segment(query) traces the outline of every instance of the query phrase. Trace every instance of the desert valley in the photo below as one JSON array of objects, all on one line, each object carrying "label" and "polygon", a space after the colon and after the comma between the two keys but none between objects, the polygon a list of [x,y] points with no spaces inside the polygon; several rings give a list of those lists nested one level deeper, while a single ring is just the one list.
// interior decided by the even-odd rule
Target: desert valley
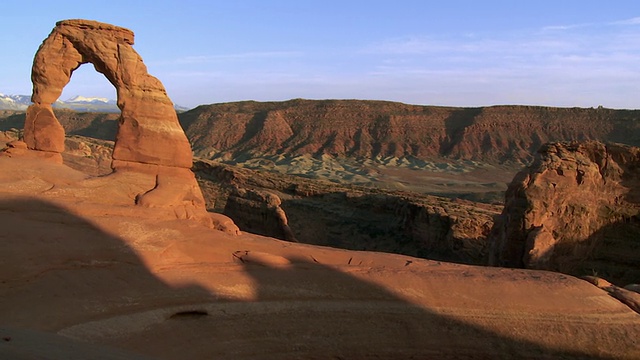
[{"label": "desert valley", "polygon": [[[177,113],[161,82],[150,74],[133,48],[133,31],[89,20],[59,21],[35,55],[32,103],[27,110],[0,110],[0,242],[0,358],[5,359],[294,359],[557,359],[640,359],[640,193],[640,110],[527,106],[455,107],[427,106],[368,100],[292,100],[280,102],[247,101],[204,105]],[[87,112],[53,107],[76,67],[89,62],[117,88],[119,112]]]}]

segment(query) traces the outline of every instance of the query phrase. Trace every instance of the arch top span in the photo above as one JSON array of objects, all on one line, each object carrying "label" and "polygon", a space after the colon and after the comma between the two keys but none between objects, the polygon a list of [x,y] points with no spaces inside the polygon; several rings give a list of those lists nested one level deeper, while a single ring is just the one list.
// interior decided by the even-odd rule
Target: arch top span
[{"label": "arch top span", "polygon": [[134,32],[126,28],[110,24],[98,22],[98,21],[82,19],[69,19],[67,20],[63,20],[56,22],[56,26],[62,34],[66,30],[70,30],[70,34],[76,29],[94,32],[99,31],[109,31],[117,41],[122,41],[130,45],[134,45]]}]

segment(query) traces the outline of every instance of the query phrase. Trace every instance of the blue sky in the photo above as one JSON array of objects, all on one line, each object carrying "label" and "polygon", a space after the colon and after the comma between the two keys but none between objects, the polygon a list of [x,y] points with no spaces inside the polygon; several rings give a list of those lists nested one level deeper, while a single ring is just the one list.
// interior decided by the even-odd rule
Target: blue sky
[{"label": "blue sky", "polygon": [[[31,94],[30,71],[33,55],[58,20],[73,18],[93,19],[129,28],[137,34],[134,47],[144,60],[150,73],[162,80],[172,101],[185,106],[242,100],[268,100],[345,98],[389,100],[422,105],[477,106],[504,104],[626,108],[640,108],[640,1],[540,0],[535,1],[391,0],[270,0],[180,1],[146,0],[59,1],[12,1],[3,3],[0,24],[3,45],[0,54],[0,92],[7,94]],[[77,95],[115,98],[114,88],[88,64],[77,69],[62,96],[62,100]]]}]

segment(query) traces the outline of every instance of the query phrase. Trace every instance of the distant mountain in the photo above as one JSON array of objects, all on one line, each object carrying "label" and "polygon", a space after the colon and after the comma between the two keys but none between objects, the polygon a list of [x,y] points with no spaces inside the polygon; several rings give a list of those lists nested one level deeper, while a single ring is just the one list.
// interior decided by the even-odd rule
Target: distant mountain
[{"label": "distant mountain", "polygon": [[54,102],[53,107],[58,108],[62,108],[85,112],[119,112],[120,110],[117,106],[116,100],[111,100],[106,98],[96,97],[85,97],[79,95],[63,101],[58,100],[55,104]]},{"label": "distant mountain", "polygon": [[0,93],[0,110],[26,110],[30,103],[31,103],[30,96],[24,95],[7,95]]},{"label": "distant mountain", "polygon": [[192,108],[182,106],[174,103],[174,109],[179,113],[185,112],[190,110]]},{"label": "distant mountain", "polygon": [[116,104],[116,101],[105,98],[97,97],[86,97],[78,95],[74,97],[67,100],[66,99],[66,103],[81,103],[88,104],[86,103],[95,104]]},{"label": "distant mountain", "polygon": [[[73,110],[83,112],[119,112],[120,110],[117,106],[116,100],[98,97],[85,97],[79,95],[64,101],[58,100],[53,104],[53,108],[60,108]],[[0,110],[26,110],[31,103],[30,96],[26,95],[7,95],[0,93]],[[188,108],[174,104],[174,107],[177,112],[183,112],[189,110]]]}]

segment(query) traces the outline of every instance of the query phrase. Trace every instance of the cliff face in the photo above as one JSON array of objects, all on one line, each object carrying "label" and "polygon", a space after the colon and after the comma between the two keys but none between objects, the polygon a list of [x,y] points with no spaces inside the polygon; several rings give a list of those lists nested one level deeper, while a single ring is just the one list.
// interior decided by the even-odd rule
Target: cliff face
[{"label": "cliff face", "polygon": [[556,270],[577,275],[588,275],[597,274],[621,283],[636,282],[640,279],[640,241],[637,236],[640,232],[640,192],[637,185],[640,180],[640,149],[618,144],[607,144],[592,141],[555,143],[542,146],[532,166],[517,175],[507,190],[505,208],[493,231],[491,239],[491,262],[496,265]]},{"label": "cliff face", "polygon": [[265,155],[282,154],[297,155],[308,154],[370,158],[383,157],[413,157],[419,159],[447,158],[477,160],[491,163],[510,161],[528,163],[537,149],[544,143],[555,141],[592,139],[640,146],[640,111],[597,109],[535,107],[527,106],[500,106],[480,108],[455,108],[409,105],[391,102],[347,100],[292,100],[284,102],[246,102],[204,105],[180,115],[180,120],[197,153],[205,157],[237,158],[243,154]]}]

